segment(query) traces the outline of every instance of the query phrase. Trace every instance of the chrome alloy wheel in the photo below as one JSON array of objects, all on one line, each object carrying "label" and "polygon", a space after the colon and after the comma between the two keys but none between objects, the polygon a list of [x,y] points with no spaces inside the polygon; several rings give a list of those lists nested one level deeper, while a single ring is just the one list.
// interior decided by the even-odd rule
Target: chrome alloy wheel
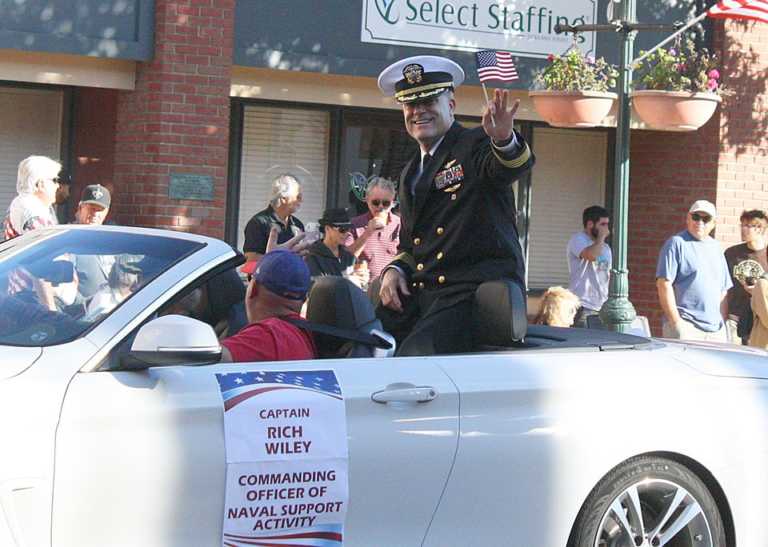
[{"label": "chrome alloy wheel", "polygon": [[711,530],[705,514],[699,502],[685,488],[671,481],[660,479],[647,479],[633,484],[612,500],[599,525],[594,547],[714,547]]}]

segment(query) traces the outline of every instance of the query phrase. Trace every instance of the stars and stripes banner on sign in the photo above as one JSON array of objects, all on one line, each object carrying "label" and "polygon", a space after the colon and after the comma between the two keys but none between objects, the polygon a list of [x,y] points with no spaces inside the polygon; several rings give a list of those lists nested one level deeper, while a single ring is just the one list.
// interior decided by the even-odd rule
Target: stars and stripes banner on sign
[{"label": "stars and stripes banner on sign", "polygon": [[511,53],[505,51],[487,50],[483,50],[476,53],[477,68],[480,81],[484,82],[493,80],[505,82],[509,82],[518,79],[518,74],[513,61]]},{"label": "stars and stripes banner on sign", "polygon": [[707,15],[712,18],[718,18],[722,19],[726,18],[748,20],[753,20],[768,23],[768,1],[760,0],[724,0],[719,2],[707,11]]},{"label": "stars and stripes banner on sign", "polygon": [[226,411],[253,397],[274,391],[288,389],[313,391],[320,394],[327,395],[337,399],[341,399],[341,392],[333,371],[281,372],[257,371],[256,372],[228,373],[216,375],[219,382]]}]

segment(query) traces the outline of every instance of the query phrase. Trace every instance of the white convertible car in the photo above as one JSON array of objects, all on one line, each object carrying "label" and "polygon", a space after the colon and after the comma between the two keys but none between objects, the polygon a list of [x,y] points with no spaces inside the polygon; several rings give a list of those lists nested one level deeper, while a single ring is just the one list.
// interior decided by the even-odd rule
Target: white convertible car
[{"label": "white convertible car", "polygon": [[[653,547],[768,547],[768,360],[762,351],[712,345],[675,343],[598,331],[526,326],[513,290],[501,282],[480,288],[476,304],[477,351],[460,355],[394,357],[364,303],[339,284],[318,284],[310,295],[310,320],[374,334],[381,347],[367,347],[362,341],[323,348],[326,358],[308,362],[218,364],[218,332],[235,329],[238,288],[220,283],[244,259],[227,244],[210,238],[150,229],[69,226],[35,231],[0,246],[0,547],[327,545],[376,546]],[[220,378],[245,372],[281,377],[330,370],[342,413],[339,469],[349,470],[343,493],[343,522],[332,533],[302,534],[300,519],[282,519],[265,538],[227,533],[228,519],[252,516],[259,506],[224,512],[231,437],[226,427]],[[272,491],[287,496],[303,494],[303,487]],[[259,476],[243,474],[239,484],[253,484]],[[273,428],[273,438],[297,429]],[[247,491],[252,503],[262,490]],[[288,416],[278,408],[270,417]]]}]

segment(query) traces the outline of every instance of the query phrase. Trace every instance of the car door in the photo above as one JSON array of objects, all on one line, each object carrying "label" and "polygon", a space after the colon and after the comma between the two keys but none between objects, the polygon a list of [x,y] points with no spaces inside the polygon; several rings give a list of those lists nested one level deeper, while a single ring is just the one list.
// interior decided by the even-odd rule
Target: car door
[{"label": "car door", "polygon": [[349,461],[349,499],[344,538],[344,545],[418,545],[422,542],[449,475],[457,445],[458,425],[458,395],[449,378],[428,359],[389,358],[375,359],[318,360],[300,362],[157,367],[142,371],[99,371],[78,373],[67,390],[57,433],[52,534],[53,546],[194,546],[221,545],[225,476],[225,445],[222,402],[215,373],[251,371],[289,371],[334,370],[345,402]]}]

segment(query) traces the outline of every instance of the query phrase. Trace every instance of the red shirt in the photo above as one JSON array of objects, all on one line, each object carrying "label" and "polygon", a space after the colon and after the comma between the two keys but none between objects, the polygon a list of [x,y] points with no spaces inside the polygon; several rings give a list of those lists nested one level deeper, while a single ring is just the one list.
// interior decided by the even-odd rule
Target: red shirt
[{"label": "red shirt", "polygon": [[[311,334],[277,317],[272,317],[245,327],[235,335],[221,341],[221,345],[228,349],[234,362],[304,360],[317,358],[317,351]],[[299,314],[292,314],[288,317],[300,318]]]}]

